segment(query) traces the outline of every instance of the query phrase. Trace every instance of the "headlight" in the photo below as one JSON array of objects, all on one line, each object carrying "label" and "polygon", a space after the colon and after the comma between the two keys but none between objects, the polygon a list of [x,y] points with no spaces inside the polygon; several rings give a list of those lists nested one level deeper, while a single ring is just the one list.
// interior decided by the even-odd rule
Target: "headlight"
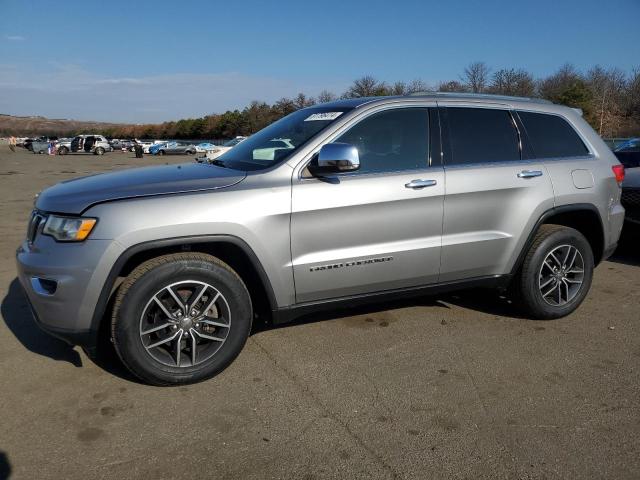
[{"label": "headlight", "polygon": [[43,229],[43,234],[52,236],[59,241],[71,242],[76,241],[82,241],[86,239],[92,230],[98,220],[94,218],[70,217],[66,217],[50,215],[47,220]]}]

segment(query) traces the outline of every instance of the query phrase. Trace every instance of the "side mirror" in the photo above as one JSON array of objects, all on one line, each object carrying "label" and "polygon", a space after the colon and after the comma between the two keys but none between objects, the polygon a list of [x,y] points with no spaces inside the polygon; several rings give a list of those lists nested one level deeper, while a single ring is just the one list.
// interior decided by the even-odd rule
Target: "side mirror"
[{"label": "side mirror", "polygon": [[358,151],[356,147],[352,145],[344,143],[329,143],[322,146],[318,156],[317,161],[309,165],[309,169],[312,174],[335,173],[354,171],[360,168],[360,164]]}]

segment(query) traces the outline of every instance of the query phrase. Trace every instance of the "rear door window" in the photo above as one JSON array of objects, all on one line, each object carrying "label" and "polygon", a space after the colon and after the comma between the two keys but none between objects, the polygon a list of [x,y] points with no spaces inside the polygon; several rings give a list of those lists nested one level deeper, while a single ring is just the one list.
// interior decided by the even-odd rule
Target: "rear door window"
[{"label": "rear door window", "polygon": [[520,161],[520,151],[518,134],[509,110],[482,108],[448,107],[442,110],[447,127],[451,152],[447,162],[450,165],[457,165],[498,162]]},{"label": "rear door window", "polygon": [[589,153],[587,148],[576,132],[566,120],[557,115],[530,112],[518,111],[518,115],[524,127],[532,147],[535,158],[557,158],[583,156]]}]

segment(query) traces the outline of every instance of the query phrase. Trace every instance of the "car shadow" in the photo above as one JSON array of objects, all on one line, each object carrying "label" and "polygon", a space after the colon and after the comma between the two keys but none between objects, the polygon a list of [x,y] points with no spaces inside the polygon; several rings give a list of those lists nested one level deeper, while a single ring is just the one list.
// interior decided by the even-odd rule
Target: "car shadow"
[{"label": "car shadow", "polygon": [[77,367],[82,367],[81,355],[70,345],[43,332],[36,324],[24,292],[16,277],[9,286],[8,292],[3,299],[0,310],[5,323],[9,329],[25,348],[34,353],[59,361],[66,361]]},{"label": "car shadow", "polygon": [[12,471],[11,465],[8,459],[7,455],[4,451],[0,451],[0,480],[6,480],[10,478]]},{"label": "car shadow", "polygon": [[[492,315],[527,320],[518,311],[515,305],[506,297],[497,291],[484,289],[455,291],[451,293],[386,301],[350,307],[339,308],[308,313],[295,318],[289,322],[281,324],[274,324],[270,321],[262,319],[254,322],[251,335],[266,331],[332,320],[338,320],[353,316],[366,315],[397,309],[415,307],[434,307],[448,309],[453,305]],[[31,352],[60,361],[66,361],[77,367],[82,367],[81,355],[73,347],[41,331],[36,325],[24,293],[18,280],[14,279],[11,283],[7,294],[2,302],[1,311],[5,323],[18,340]],[[99,333],[99,343],[96,350],[89,358],[95,365],[109,373],[124,380],[135,383],[142,383],[127,370],[120,360],[110,340],[110,322],[102,322],[102,329]]]},{"label": "car shadow", "polygon": [[[25,348],[34,353],[59,361],[66,361],[77,367],[83,367],[81,354],[72,346],[44,332],[37,326],[22,287],[16,277],[10,284],[8,292],[2,301],[1,308],[2,317],[9,329]],[[119,359],[111,342],[108,330],[110,322],[102,322],[102,330],[99,335],[99,342],[95,351],[88,358],[100,368],[124,380],[136,383],[141,382],[129,372]]]},{"label": "car shadow", "polygon": [[334,308],[302,315],[289,322],[280,324],[274,324],[267,320],[254,322],[251,334],[257,334],[266,331],[319,322],[342,319],[353,316],[368,315],[395,309],[415,307],[435,307],[449,309],[453,305],[496,316],[502,316],[522,320],[528,320],[528,318],[520,314],[515,304],[503,294],[495,290],[478,288],[453,292],[444,294],[419,296],[411,298],[380,302],[351,307]]},{"label": "car shadow", "polygon": [[623,228],[620,238],[618,247],[612,256],[607,260],[613,262],[633,266],[640,266],[640,225],[637,225],[626,222]]}]

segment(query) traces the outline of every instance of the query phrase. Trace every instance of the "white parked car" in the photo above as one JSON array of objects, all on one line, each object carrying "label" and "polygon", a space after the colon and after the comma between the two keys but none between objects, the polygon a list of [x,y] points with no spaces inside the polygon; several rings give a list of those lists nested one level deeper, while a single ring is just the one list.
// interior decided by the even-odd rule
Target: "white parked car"
[{"label": "white parked car", "polygon": [[278,138],[265,142],[268,146],[267,148],[261,148],[253,150],[253,160],[267,160],[271,161],[276,159],[276,155],[281,151],[288,151],[296,148],[289,139]]},{"label": "white parked car", "polygon": [[195,146],[196,153],[205,153],[218,147],[214,144],[208,142],[205,142],[197,144]]},{"label": "white parked car", "polygon": [[215,146],[211,149],[206,151],[206,156],[210,161],[217,158],[237,145],[248,137],[242,136],[238,136],[226,142],[220,146]]},{"label": "white parked car", "polygon": [[136,142],[137,144],[142,146],[143,148],[143,153],[149,154],[149,148],[155,144],[157,142],[147,141],[141,141],[136,139]]}]

